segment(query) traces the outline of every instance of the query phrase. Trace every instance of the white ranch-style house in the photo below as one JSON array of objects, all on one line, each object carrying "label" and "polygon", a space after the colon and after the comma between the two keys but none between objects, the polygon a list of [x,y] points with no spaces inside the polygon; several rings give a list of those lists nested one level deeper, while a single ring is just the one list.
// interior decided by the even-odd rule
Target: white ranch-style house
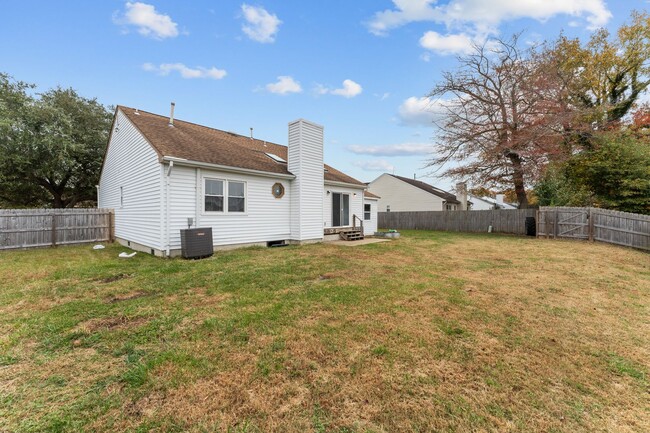
[{"label": "white ranch-style house", "polygon": [[180,230],[189,227],[212,227],[214,249],[243,246],[317,242],[341,237],[371,235],[377,230],[377,196],[367,192],[365,184],[323,163],[323,126],[302,119],[291,122],[288,127],[288,147],[184,121],[173,119],[174,105],[169,116],[163,116],[123,106],[117,107],[98,185],[98,207],[114,209],[116,240],[134,249],[162,256],[179,256],[181,247]]},{"label": "white ranch-style house", "polygon": [[368,184],[368,190],[372,193],[380,197],[378,201],[379,212],[414,211],[442,211],[461,210],[462,205],[455,195],[435,187],[422,181],[386,173],[384,173]]}]

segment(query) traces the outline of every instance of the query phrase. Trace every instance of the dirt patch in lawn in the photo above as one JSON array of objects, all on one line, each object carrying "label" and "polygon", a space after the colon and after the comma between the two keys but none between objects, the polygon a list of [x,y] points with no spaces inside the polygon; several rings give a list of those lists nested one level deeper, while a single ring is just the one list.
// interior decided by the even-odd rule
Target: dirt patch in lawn
[{"label": "dirt patch in lawn", "polygon": [[137,317],[119,316],[114,317],[110,317],[91,319],[80,324],[78,326],[76,330],[80,332],[88,333],[92,333],[100,331],[124,329],[134,328],[142,325],[147,322],[148,318],[141,316]]},{"label": "dirt patch in lawn", "polygon": [[102,283],[110,283],[124,279],[133,277],[133,274],[120,273],[115,275],[103,278],[96,280]]},{"label": "dirt patch in lawn", "polygon": [[152,296],[155,294],[142,291],[136,291],[134,292],[130,292],[128,293],[115,295],[107,298],[107,303],[115,303],[127,301],[136,299],[144,297]]}]

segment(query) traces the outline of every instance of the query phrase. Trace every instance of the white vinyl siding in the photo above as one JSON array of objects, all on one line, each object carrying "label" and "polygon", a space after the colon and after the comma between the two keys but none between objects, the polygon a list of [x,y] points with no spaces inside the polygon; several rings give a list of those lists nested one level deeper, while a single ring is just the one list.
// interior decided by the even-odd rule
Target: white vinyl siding
[{"label": "white vinyl siding", "polygon": [[444,200],[437,196],[405,182],[388,174],[383,174],[368,185],[368,191],[380,197],[378,201],[379,212],[387,212],[389,207],[391,212],[408,211],[440,211],[445,210],[444,205]]},{"label": "white vinyl siding", "polygon": [[369,198],[364,198],[364,214],[365,212],[365,206],[370,204],[370,219],[366,221],[364,216],[364,235],[369,236],[374,235],[374,233],[378,231],[377,223],[378,219],[377,212],[377,200]]},{"label": "white vinyl siding", "polygon": [[304,120],[299,120],[289,123],[288,152],[288,170],[297,177],[290,183],[291,215],[291,238],[297,241],[323,239],[323,187],[324,177],[323,154],[323,127]]},{"label": "white vinyl siding", "polygon": [[353,226],[353,216],[355,215],[359,218],[363,218],[363,189],[348,188],[325,184],[323,198],[323,224],[325,228],[333,228],[332,215],[332,197],[333,193],[348,194],[350,198],[349,207],[349,226]]},{"label": "white vinyl siding", "polygon": [[496,207],[495,206],[494,204],[475,196],[469,195],[468,197],[468,201],[471,202],[471,206],[470,210],[492,210]]},{"label": "white vinyl siding", "polygon": [[115,213],[115,237],[138,243],[148,247],[159,249],[163,247],[160,226],[163,222],[161,214],[161,166],[156,153],[145,139],[120,110],[118,110],[100,178],[98,206],[102,208],[113,208]]},{"label": "white vinyl siding", "polygon": [[[171,213],[170,246],[171,250],[180,250],[180,230],[187,227],[187,218],[194,218],[196,227],[212,227],[214,246],[220,246],[253,243],[290,239],[290,195],[289,180],[243,174],[227,173],[178,165],[174,165],[171,176]],[[241,182],[245,184],[245,212],[203,212],[204,189],[205,182],[201,179],[221,179],[225,181],[224,192],[227,196],[228,182]],[[272,187],[277,181],[285,187],[285,196],[279,199],[275,198],[272,193]]]}]

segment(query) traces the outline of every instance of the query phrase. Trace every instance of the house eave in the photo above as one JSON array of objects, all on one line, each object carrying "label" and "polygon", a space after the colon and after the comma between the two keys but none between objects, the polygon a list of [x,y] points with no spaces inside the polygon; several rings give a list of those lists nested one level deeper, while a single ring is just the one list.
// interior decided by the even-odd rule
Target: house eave
[{"label": "house eave", "polygon": [[324,184],[326,185],[335,186],[346,187],[365,190],[368,187],[364,184],[353,184],[351,183],[334,181],[324,180]]},{"label": "house eave", "polygon": [[267,177],[286,179],[295,179],[296,175],[289,174],[269,172],[237,167],[223,165],[196,161],[170,156],[163,156],[162,161],[165,162],[172,162],[176,165],[181,165],[200,168],[207,168],[227,172],[240,173],[258,176]]}]

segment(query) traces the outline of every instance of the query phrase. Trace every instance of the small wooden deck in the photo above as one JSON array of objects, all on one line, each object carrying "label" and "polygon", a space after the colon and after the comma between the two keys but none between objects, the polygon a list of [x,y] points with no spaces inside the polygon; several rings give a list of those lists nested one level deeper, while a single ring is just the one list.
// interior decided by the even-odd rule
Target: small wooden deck
[{"label": "small wooden deck", "polygon": [[337,234],[354,229],[354,227],[350,226],[346,226],[344,227],[325,228],[324,231],[324,235],[328,235]]}]

